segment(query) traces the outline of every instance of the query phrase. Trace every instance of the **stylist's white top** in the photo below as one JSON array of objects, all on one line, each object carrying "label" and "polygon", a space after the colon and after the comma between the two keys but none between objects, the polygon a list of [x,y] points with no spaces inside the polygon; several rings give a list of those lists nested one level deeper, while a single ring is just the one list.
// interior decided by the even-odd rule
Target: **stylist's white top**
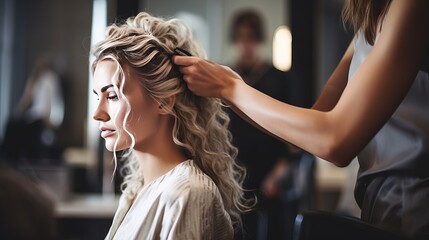
[{"label": "stylist's white top", "polygon": [[160,177],[143,187],[139,194],[137,195],[133,204],[123,196],[121,197],[118,209],[114,217],[113,222],[106,239],[183,239],[189,240],[196,239],[233,239],[233,229],[229,215],[225,210],[219,190],[212,180],[197,167],[191,159],[181,163],[164,175]]}]

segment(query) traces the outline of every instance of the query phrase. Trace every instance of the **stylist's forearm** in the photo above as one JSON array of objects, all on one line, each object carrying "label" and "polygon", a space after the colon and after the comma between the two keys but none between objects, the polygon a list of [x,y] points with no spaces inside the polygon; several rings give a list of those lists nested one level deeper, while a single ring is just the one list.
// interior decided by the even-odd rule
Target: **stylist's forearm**
[{"label": "stylist's forearm", "polygon": [[[241,115],[245,115],[247,119],[252,119],[252,121],[262,128],[278,137],[318,156],[326,159],[330,158],[330,144],[333,140],[328,119],[328,114],[314,110],[295,107],[276,100],[254,89],[241,81],[236,81],[232,87],[226,88],[222,97],[227,102],[232,105],[235,110],[240,112]],[[332,162],[336,163],[334,158]]]},{"label": "stylist's forearm", "polygon": [[[343,141],[349,132],[341,130],[344,128],[349,129],[344,124],[343,118],[336,118],[331,113],[315,110],[295,107],[276,100],[260,92],[246,84],[238,74],[226,67],[194,57],[175,56],[174,62],[179,65],[189,89],[195,94],[204,97],[216,97],[220,98],[230,105],[234,111],[238,113],[241,117],[253,125],[258,127],[285,141],[297,146],[315,155],[339,165],[345,165],[342,159],[350,159],[355,156],[355,151],[345,151],[342,149],[349,149],[356,150],[351,148],[353,141]],[[342,135],[337,133],[347,133]],[[337,127],[343,126],[341,129]]]}]

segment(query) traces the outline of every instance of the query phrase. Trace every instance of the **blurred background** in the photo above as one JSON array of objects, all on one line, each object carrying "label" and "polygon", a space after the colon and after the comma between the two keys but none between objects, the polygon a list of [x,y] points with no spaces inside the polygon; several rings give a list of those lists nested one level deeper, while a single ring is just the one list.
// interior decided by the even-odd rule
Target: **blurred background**
[{"label": "blurred background", "polygon": [[[248,83],[280,100],[303,107],[311,107],[351,40],[353,34],[342,25],[341,16],[342,0],[178,0],[0,0],[0,164],[2,171],[8,171],[8,188],[1,188],[0,209],[11,209],[14,193],[19,190],[12,182],[22,182],[23,177],[37,183],[39,191],[30,192],[28,198],[49,199],[53,202],[46,207],[46,216],[53,218],[52,232],[56,239],[102,239],[107,232],[117,206],[121,176],[113,174],[112,155],[105,151],[103,141],[99,136],[97,124],[91,119],[94,101],[89,70],[91,46],[103,38],[106,26],[145,11],[153,15],[167,18],[178,17],[192,28],[194,36],[206,51],[208,59],[234,68]],[[341,212],[355,216],[360,215],[353,198],[354,179],[357,171],[356,160],[349,167],[340,169],[314,156],[282,143],[267,144],[272,140],[263,134],[248,132],[246,126],[231,114],[233,136],[240,151],[239,161],[249,169],[248,186],[263,198],[255,216],[244,216],[247,227],[243,236],[248,239],[290,239],[294,217],[297,212],[307,209],[318,209]],[[261,156],[251,160],[249,156],[256,156],[251,149]],[[264,151],[278,153],[269,157]],[[274,216],[272,212],[281,212],[280,216]]]}]

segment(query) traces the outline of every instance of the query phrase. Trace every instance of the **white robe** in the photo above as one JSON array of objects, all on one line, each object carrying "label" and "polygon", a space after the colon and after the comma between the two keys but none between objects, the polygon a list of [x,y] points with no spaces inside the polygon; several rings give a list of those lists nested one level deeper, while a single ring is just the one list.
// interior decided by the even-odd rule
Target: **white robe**
[{"label": "white robe", "polygon": [[197,167],[191,159],[181,163],[165,174],[143,187],[139,194],[137,195],[133,204],[123,196],[121,196],[118,209],[114,217],[112,225],[105,239],[184,239],[188,240],[197,239],[233,239],[233,228],[229,214],[225,211],[221,196],[217,187],[212,180]]}]

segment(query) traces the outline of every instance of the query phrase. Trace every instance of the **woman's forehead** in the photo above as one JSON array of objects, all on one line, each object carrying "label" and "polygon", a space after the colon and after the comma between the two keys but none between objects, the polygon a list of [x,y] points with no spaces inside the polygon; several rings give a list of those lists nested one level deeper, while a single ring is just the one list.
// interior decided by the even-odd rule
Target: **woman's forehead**
[{"label": "woman's forehead", "polygon": [[96,64],[94,74],[94,85],[101,85],[105,84],[110,83],[110,84],[119,85],[121,76],[122,75],[118,63],[110,59],[103,59]]},{"label": "woman's forehead", "polygon": [[94,91],[100,91],[105,86],[111,84],[117,87],[117,88],[121,88],[122,83],[124,83],[123,88],[124,92],[129,92],[135,90],[140,90],[144,88],[141,84],[137,79],[131,72],[131,68],[126,66],[122,66],[117,62],[111,59],[107,58],[102,60],[96,64],[94,74]]},{"label": "woman's forehead", "polygon": [[101,76],[104,79],[106,79],[106,77],[113,76],[117,70],[117,64],[112,60],[105,59],[100,61],[96,64],[94,74],[94,78],[95,80],[99,80]]}]

